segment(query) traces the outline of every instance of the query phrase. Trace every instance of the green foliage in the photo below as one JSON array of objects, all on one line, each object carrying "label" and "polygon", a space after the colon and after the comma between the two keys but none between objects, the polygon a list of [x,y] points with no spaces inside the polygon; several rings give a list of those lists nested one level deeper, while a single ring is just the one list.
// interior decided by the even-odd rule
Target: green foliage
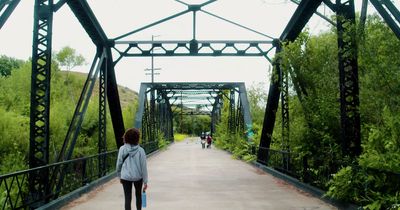
[{"label": "green foliage", "polygon": [[265,107],[267,103],[267,98],[268,96],[265,89],[266,85],[263,83],[259,83],[251,86],[247,93],[250,107],[252,120],[254,124],[261,125],[263,124]]},{"label": "green foliage", "polygon": [[[213,137],[214,145],[218,148],[231,152],[234,158],[238,159],[242,159],[248,162],[255,161],[256,157],[252,150],[256,144],[255,142],[247,141],[243,135],[238,133],[231,133],[228,128],[228,103],[223,103],[222,112],[222,118],[220,123],[216,127],[216,132]],[[257,97],[252,97],[258,95],[255,88],[250,91],[251,98],[250,96],[250,101],[254,103],[253,106],[262,106]],[[259,133],[258,126],[253,126],[255,134],[254,138],[257,138]]]},{"label": "green foliage", "polygon": [[400,140],[399,136],[400,132],[400,113],[394,113],[390,111],[386,106],[383,110],[382,120],[382,124],[378,126],[376,125],[370,126],[370,130],[367,138],[363,145],[364,153],[360,157],[359,161],[361,166],[368,168],[378,169],[382,170],[395,172],[400,174]]},{"label": "green foliage", "polygon": [[[28,153],[29,147],[30,97],[31,63],[25,62],[8,77],[0,77],[0,167],[0,174],[3,174],[27,168]],[[53,65],[52,69],[50,107],[50,162],[55,161],[64,140],[74,112],[75,108],[77,102],[87,75],[80,73],[59,71],[57,65]],[[73,157],[80,157],[93,154],[97,154],[98,134],[98,88],[95,88],[90,101],[74,151]],[[127,127],[132,127],[133,121],[137,107],[136,99],[138,95],[130,91],[126,90],[120,97],[124,102],[122,106],[124,120]],[[107,107],[107,149],[110,150],[116,149],[116,147],[111,119]]]},{"label": "green foliage", "polygon": [[160,132],[159,134],[158,132],[157,138],[156,136],[158,143],[158,148],[161,149],[165,149],[167,147],[168,143],[163,134]]},{"label": "green foliage", "polygon": [[382,209],[396,209],[395,206],[399,204],[400,198],[400,194],[399,190],[400,185],[399,174],[395,174],[378,170],[372,170],[358,166],[347,166],[334,175],[333,179],[328,182],[329,189],[326,195],[339,200],[356,203],[365,207],[365,209],[377,210]]},{"label": "green foliage", "polygon": [[11,75],[13,70],[20,68],[24,63],[24,61],[10,57],[3,55],[1,55],[0,58],[0,77],[4,77],[9,76]]},{"label": "green foliage", "polygon": [[[394,204],[398,204],[400,200],[400,147],[398,135],[399,129],[400,117],[400,113],[391,113],[386,106],[383,110],[382,118],[383,122],[380,126],[375,125],[371,127],[368,134],[368,138],[363,144],[364,153],[359,158],[357,168],[353,169],[348,167],[339,171],[332,181],[328,183],[329,187],[328,195],[332,197],[357,203],[364,205],[368,209],[390,209]],[[344,182],[351,182],[351,186],[344,186]],[[346,190],[342,188],[351,188],[351,190]]]},{"label": "green foliage", "polygon": [[329,190],[327,193],[327,195],[333,198],[340,200],[347,201],[347,202],[352,201],[353,198],[359,198],[361,189],[359,189],[360,185],[361,187],[365,181],[364,177],[359,173],[352,168],[351,166],[347,166],[347,167],[342,168],[339,172],[335,174],[333,178],[328,184],[330,185]]},{"label": "green foliage", "polygon": [[[290,148],[292,152],[308,158],[310,177],[317,179],[310,183],[328,190],[327,196],[342,200],[353,202],[369,209],[378,209],[395,208],[394,205],[399,203],[400,144],[399,140],[400,128],[400,96],[400,77],[399,73],[400,59],[400,43],[383,21],[378,16],[369,16],[365,29],[365,36],[360,41],[358,59],[359,63],[360,99],[360,106],[363,152],[358,160],[351,160],[341,154],[340,141],[340,124],[338,63],[337,58],[337,39],[335,29],[312,37],[306,30],[295,42],[285,44],[283,52],[279,55],[282,59],[283,69],[291,75],[291,93],[289,98],[290,120]],[[273,135],[274,143],[270,146],[281,150],[281,129],[275,129]],[[281,124],[281,116],[277,113],[276,128]],[[352,32],[356,27],[348,25]],[[346,35],[344,39],[351,38]]]},{"label": "green foliage", "polygon": [[242,159],[248,162],[254,161],[257,157],[251,151],[254,144],[254,143],[248,141],[244,139],[244,137],[238,134],[233,134],[228,131],[226,126],[224,124],[220,123],[217,127],[217,131],[215,135],[214,136],[214,145],[218,148],[231,152],[234,158],[238,159]]},{"label": "green foliage", "polygon": [[193,136],[197,136],[201,134],[203,132],[209,132],[210,130],[211,120],[210,116],[202,115],[187,115],[189,114],[180,115],[180,111],[187,113],[189,113],[195,111],[200,111],[201,107],[202,106],[198,106],[194,108],[189,108],[184,106],[178,105],[178,107],[174,106],[172,108],[173,110],[177,110],[174,115],[173,121],[175,130],[175,132],[178,132],[182,134],[188,134]]},{"label": "green foliage", "polygon": [[18,69],[13,72],[13,74],[8,77],[0,77],[0,106],[7,111],[11,111],[20,114],[24,116],[29,116],[30,108],[30,78],[31,64],[26,63]]},{"label": "green foliage", "polygon": [[210,129],[211,120],[210,116],[198,115],[183,115],[181,121],[181,115],[180,117],[179,112],[178,111],[174,118],[174,128],[176,128],[176,131],[180,133],[185,134],[195,135],[195,136],[199,135],[203,132],[207,132],[211,130]]},{"label": "green foliage", "polygon": [[82,55],[78,54],[77,56],[76,50],[68,46],[64,46],[60,51],[56,53],[55,57],[57,62],[62,66],[66,68],[67,72],[77,66],[83,65],[85,63],[85,59]]},{"label": "green foliage", "polygon": [[[367,21],[365,36],[361,43],[359,60],[360,72],[360,110],[362,122],[362,134],[363,152],[358,160],[356,168],[352,168],[352,172],[346,171],[354,176],[339,176],[329,183],[329,195],[354,202],[363,206],[367,209],[399,209],[400,189],[400,142],[399,138],[400,130],[400,109],[398,105],[400,102],[400,87],[397,85],[400,83],[399,70],[400,43],[383,21],[378,16],[370,16]],[[344,183],[352,180],[359,180],[353,183],[353,192],[336,190]],[[337,173],[343,174],[343,169]]]}]

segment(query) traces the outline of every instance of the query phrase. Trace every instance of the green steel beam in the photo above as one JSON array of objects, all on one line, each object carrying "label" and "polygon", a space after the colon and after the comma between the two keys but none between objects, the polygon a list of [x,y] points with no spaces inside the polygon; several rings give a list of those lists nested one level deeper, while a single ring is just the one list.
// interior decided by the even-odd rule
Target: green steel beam
[{"label": "green steel beam", "polygon": [[[35,168],[49,164],[49,152],[50,120],[50,90],[52,43],[53,9],[52,11],[53,1],[51,0],[35,0],[34,9],[33,35],[32,54],[31,92],[30,121],[30,135],[29,158],[29,168]],[[36,174],[31,174],[29,177],[29,192],[32,199],[42,198],[49,193],[50,188],[48,184],[49,180],[49,171],[45,171],[44,173]],[[42,204],[32,204],[32,208]],[[46,203],[46,200],[41,201]]]},{"label": "green steel beam", "polygon": [[88,4],[86,0],[70,0],[66,2],[74,14],[78,19],[82,26],[85,30],[95,45],[100,48],[112,45],[108,39],[106,35],[96,17]]},{"label": "green steel beam", "polygon": [[[272,136],[274,128],[276,117],[276,113],[278,109],[280,93],[280,88],[282,87],[281,80],[282,82],[281,75],[282,77],[280,59],[276,59],[274,63],[273,73],[270,80],[270,84],[268,98],[265,111],[263,124],[261,136],[259,145],[259,149],[257,159],[257,161],[264,164],[268,162],[269,155],[268,150],[272,141]],[[276,53],[281,52],[281,46],[278,41],[276,44]]]},{"label": "green steel beam", "polygon": [[61,7],[65,5],[65,3],[69,0],[60,0],[56,3],[55,3],[53,8],[54,12],[57,12]]},{"label": "green steel beam", "polygon": [[399,39],[400,39],[400,13],[398,9],[389,1],[391,0],[370,0],[370,1],[388,25]]},{"label": "green steel beam", "polygon": [[144,30],[146,29],[154,26],[172,19],[183,15],[192,11],[188,10],[185,10],[185,11],[180,12],[165,18],[147,25],[140,28],[124,34],[113,39],[115,41],[119,40],[128,36]]},{"label": "green steel beam", "polygon": [[233,40],[208,41],[198,40],[178,40],[176,41],[115,41],[115,45],[114,49],[118,52],[120,56],[117,60],[117,62],[123,57],[149,57],[154,56],[158,57],[179,56],[265,56],[268,58],[269,53],[273,47],[273,41],[255,40],[251,41]]},{"label": "green steel beam", "polygon": [[106,49],[107,55],[107,69],[108,67],[107,76],[107,96],[110,113],[111,118],[113,127],[116,144],[118,148],[123,145],[122,137],[125,131],[124,122],[122,114],[122,109],[121,107],[119,94],[117,81],[116,80],[115,72],[112,55],[111,50],[108,46]]},{"label": "green steel beam", "polygon": [[[336,26],[336,23],[329,18],[317,11],[315,11],[316,16],[317,15],[329,23],[334,26]],[[323,1],[330,9],[334,11],[334,7],[332,6],[333,4],[329,1],[331,0],[326,0],[324,1]],[[302,0],[290,0],[294,3],[299,5],[301,1]]]},{"label": "green steel beam", "polygon": [[20,0],[4,0],[0,1],[0,29],[1,29],[9,17],[17,6],[19,4]]},{"label": "green steel beam", "polygon": [[302,0],[294,13],[292,17],[286,26],[280,37],[280,40],[285,41],[294,41],[300,33],[311,17],[314,14],[318,7],[322,2],[322,0]]},{"label": "green steel beam", "polygon": [[336,0],[337,24],[338,56],[340,96],[341,129],[341,135],[343,155],[347,155],[354,158],[361,154],[361,138],[360,133],[361,129],[360,125],[359,94],[358,65],[357,57],[358,53],[357,48],[357,40],[356,35],[353,30],[356,24],[355,15],[354,0]]}]

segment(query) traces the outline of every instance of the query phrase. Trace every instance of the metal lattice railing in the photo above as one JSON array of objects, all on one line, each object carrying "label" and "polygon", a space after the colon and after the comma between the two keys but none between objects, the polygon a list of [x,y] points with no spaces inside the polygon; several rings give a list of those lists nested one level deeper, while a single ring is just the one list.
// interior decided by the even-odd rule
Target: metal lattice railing
[{"label": "metal lattice railing", "polygon": [[[69,193],[98,179],[100,175],[99,172],[99,160],[104,159],[106,160],[106,175],[114,171],[117,155],[117,150],[107,152],[86,157],[52,164],[44,166],[12,173],[0,176],[0,207],[2,210],[9,209],[27,209],[33,206],[39,206],[52,200],[58,197]],[[55,179],[51,182],[55,184],[49,184],[50,193],[42,196],[32,195],[29,191],[29,182],[30,176],[42,173],[49,173],[49,177]],[[61,173],[63,173],[64,177],[60,190],[55,190]]]},{"label": "metal lattice railing", "polygon": [[[328,181],[332,179],[334,174],[336,173],[338,169],[331,165],[324,162],[324,157],[316,158],[318,157],[309,158],[305,156],[288,151],[284,151],[271,149],[267,148],[261,148],[261,150],[257,150],[260,148],[252,148],[252,152],[254,155],[256,151],[261,151],[267,153],[266,158],[256,160],[260,163],[273,169],[288,175],[297,179],[300,181],[321,189],[326,190],[327,185]],[[400,185],[400,173],[393,172],[370,168],[363,168],[365,169],[357,168],[364,173],[372,176],[377,174],[383,180],[392,180],[388,182],[397,187],[392,188],[397,190]],[[370,179],[368,182],[372,182]],[[355,167],[360,167],[358,166],[352,166]],[[368,186],[366,186],[367,191]]]},{"label": "metal lattice railing", "polygon": [[297,179],[301,181],[322,189],[326,189],[326,183],[331,179],[333,174],[337,172],[337,168],[329,164],[321,158],[314,157],[312,158],[288,151],[270,149],[270,148],[261,147],[260,149],[256,147],[256,151],[268,154],[260,157],[266,157],[263,159],[257,159],[258,162],[274,169]]},{"label": "metal lattice railing", "polygon": [[300,157],[300,155],[287,151],[276,150],[267,148],[262,148],[259,150],[258,149],[255,151],[260,151],[268,153],[267,158],[264,160],[259,160],[257,161],[265,165],[273,168],[276,170],[296,178],[304,180],[307,176],[306,172],[307,172],[308,168],[307,161],[304,157]]}]

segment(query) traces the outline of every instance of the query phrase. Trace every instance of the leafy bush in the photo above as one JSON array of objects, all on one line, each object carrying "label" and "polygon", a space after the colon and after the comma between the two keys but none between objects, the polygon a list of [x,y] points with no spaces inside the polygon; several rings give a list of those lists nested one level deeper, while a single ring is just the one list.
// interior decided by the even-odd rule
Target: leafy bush
[{"label": "leafy bush", "polygon": [[165,138],[163,134],[160,132],[159,134],[158,132],[157,138],[158,144],[158,148],[161,149],[165,149],[167,147],[168,143],[168,142]]}]

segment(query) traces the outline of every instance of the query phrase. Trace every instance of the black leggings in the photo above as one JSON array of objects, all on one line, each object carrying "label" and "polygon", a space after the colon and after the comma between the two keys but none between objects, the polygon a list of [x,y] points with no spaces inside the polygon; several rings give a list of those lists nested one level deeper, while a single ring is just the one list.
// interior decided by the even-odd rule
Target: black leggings
[{"label": "black leggings", "polygon": [[135,188],[136,204],[136,206],[137,210],[141,210],[142,208],[142,201],[141,196],[143,181],[142,179],[138,181],[129,181],[121,179],[122,184],[123,186],[125,198],[125,210],[131,210],[132,191],[132,182]]}]

